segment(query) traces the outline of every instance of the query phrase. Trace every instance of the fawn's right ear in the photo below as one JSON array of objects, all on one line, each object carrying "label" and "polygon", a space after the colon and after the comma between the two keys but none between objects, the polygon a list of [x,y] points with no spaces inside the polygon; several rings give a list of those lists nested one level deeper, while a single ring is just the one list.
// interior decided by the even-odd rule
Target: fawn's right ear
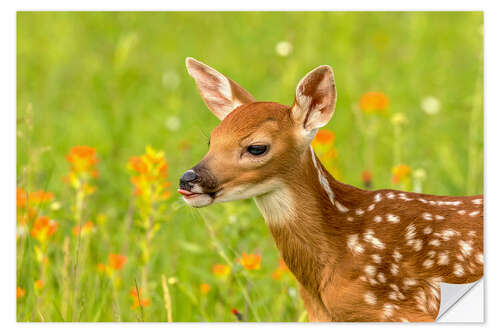
[{"label": "fawn's right ear", "polygon": [[200,94],[206,105],[218,119],[222,120],[239,105],[256,101],[250,94],[236,83],[214,69],[190,57],[186,59],[186,65],[189,75],[193,77],[195,81]]},{"label": "fawn's right ear", "polygon": [[295,121],[301,124],[306,131],[311,134],[316,134],[315,130],[327,124],[331,118],[334,112],[337,95],[334,80],[333,70],[328,65],[324,65],[318,67],[307,74],[299,83],[297,87],[295,101],[292,107],[292,114]]}]

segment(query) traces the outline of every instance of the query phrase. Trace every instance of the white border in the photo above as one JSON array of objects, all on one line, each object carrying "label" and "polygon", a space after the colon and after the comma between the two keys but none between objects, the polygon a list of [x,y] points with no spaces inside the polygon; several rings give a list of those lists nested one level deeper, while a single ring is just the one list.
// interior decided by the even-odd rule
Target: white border
[{"label": "white border", "polygon": [[35,329],[39,331],[85,331],[89,329],[103,331],[113,327],[125,332],[134,332],[143,327],[155,331],[184,330],[197,329],[221,332],[238,330],[243,332],[258,329],[275,329],[279,327],[292,331],[300,331],[311,326],[304,324],[246,324],[242,325],[218,324],[177,324],[173,325],[151,324],[95,324],[15,324],[15,236],[15,164],[16,156],[15,133],[16,87],[16,10],[134,10],[138,11],[149,10],[337,10],[351,11],[350,10],[416,11],[485,10],[485,30],[485,143],[485,214],[486,218],[485,229],[485,252],[486,294],[485,325],[459,324],[434,325],[422,324],[395,324],[315,324],[313,329],[331,332],[331,330],[350,331],[357,328],[365,328],[375,332],[396,331],[447,330],[451,328],[460,333],[492,328],[499,324],[498,308],[493,302],[498,302],[499,284],[487,281],[498,281],[498,267],[496,255],[500,253],[498,240],[500,220],[497,202],[500,198],[500,170],[498,151],[500,117],[499,88],[499,65],[500,57],[497,31],[500,31],[500,15],[495,9],[496,1],[447,1],[423,0],[416,2],[388,1],[346,1],[340,2],[311,0],[298,2],[287,1],[277,2],[254,0],[244,2],[224,1],[184,1],[180,2],[150,1],[133,1],[123,0],[112,5],[108,2],[90,0],[83,2],[60,1],[3,1],[1,13],[2,53],[2,109],[0,113],[2,127],[1,136],[3,161],[0,174],[2,178],[1,202],[2,206],[2,226],[7,231],[1,233],[2,238],[1,245],[5,263],[0,285],[3,289],[0,312],[5,331]]}]

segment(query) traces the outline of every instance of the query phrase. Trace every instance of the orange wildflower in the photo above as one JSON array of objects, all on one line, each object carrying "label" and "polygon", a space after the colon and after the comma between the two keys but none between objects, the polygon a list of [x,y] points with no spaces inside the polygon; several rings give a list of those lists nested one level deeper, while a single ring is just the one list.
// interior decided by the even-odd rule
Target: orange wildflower
[{"label": "orange wildflower", "polygon": [[73,233],[76,237],[77,236],[80,234],[81,231],[82,236],[85,236],[91,233],[94,227],[94,226],[93,222],[89,221],[87,221],[87,222],[83,224],[81,228],[79,227],[81,226],[75,226],[73,229]]},{"label": "orange wildflower", "polygon": [[241,258],[238,259],[238,262],[247,270],[256,270],[260,269],[261,260],[262,258],[260,254],[251,254],[243,253]]},{"label": "orange wildflower", "polygon": [[106,269],[106,265],[102,264],[104,263],[99,263],[97,266],[97,270],[100,272],[104,272]]},{"label": "orange wildflower", "polygon": [[332,132],[326,129],[322,129],[320,130],[319,130],[314,138],[312,143],[313,145],[318,144],[326,145],[331,144],[333,143],[335,138],[335,134]]},{"label": "orange wildflower", "polygon": [[168,199],[170,195],[168,188],[170,184],[166,181],[167,177],[168,164],[164,156],[164,152],[155,150],[151,147],[147,145],[145,154],[137,157],[130,157],[127,167],[132,174],[130,180],[134,187],[134,194],[145,201],[159,201]]},{"label": "orange wildflower", "polygon": [[137,289],[135,287],[131,289],[129,293],[133,300],[133,304],[130,309],[134,309],[140,306],[145,307],[149,306],[150,304],[150,300],[148,299],[144,299],[142,294],[142,290],[143,289],[139,288],[139,293],[137,293]]},{"label": "orange wildflower", "polygon": [[366,113],[381,112],[387,109],[389,103],[389,99],[384,93],[380,92],[369,92],[361,96],[360,102],[360,106],[362,111]]},{"label": "orange wildflower", "polygon": [[211,286],[207,283],[202,283],[200,286],[200,290],[202,294],[206,294],[211,290]]},{"label": "orange wildflower", "polygon": [[23,208],[26,206],[27,200],[27,192],[20,188],[17,188],[16,193],[16,204],[17,208]]},{"label": "orange wildflower", "polygon": [[363,183],[366,188],[370,188],[372,183],[372,175],[371,171],[367,170],[363,171],[361,176]]},{"label": "orange wildflower", "polygon": [[66,160],[70,163],[72,167],[72,171],[79,173],[88,172],[92,172],[92,168],[97,164],[98,160],[96,156],[96,152],[95,148],[93,148],[86,146],[75,146],[70,149],[70,153],[66,156]]},{"label": "orange wildflower", "polygon": [[408,181],[411,173],[411,168],[406,165],[402,164],[397,166],[392,169],[393,177],[392,182],[395,184]]},{"label": "orange wildflower", "polygon": [[57,229],[58,225],[56,221],[52,220],[45,216],[41,216],[36,219],[30,232],[31,236],[37,239],[41,242],[45,241],[49,237],[53,235]]},{"label": "orange wildflower", "polygon": [[213,274],[218,277],[225,277],[230,274],[231,269],[228,265],[220,264],[215,264],[214,266],[213,264],[212,270]]},{"label": "orange wildflower", "polygon": [[22,298],[25,294],[25,290],[18,286],[16,289],[16,299]]},{"label": "orange wildflower", "polygon": [[110,267],[115,270],[118,270],[122,269],[125,264],[127,260],[127,257],[123,255],[119,254],[115,254],[111,253],[108,257],[108,262]]},{"label": "orange wildflower", "polygon": [[46,192],[42,190],[41,190],[30,193],[29,192],[28,199],[30,203],[37,204],[47,202],[53,199],[53,195],[54,196],[52,192]]},{"label": "orange wildflower", "polygon": [[42,289],[44,285],[43,281],[39,279],[40,280],[36,280],[34,283],[34,288],[38,290]]}]

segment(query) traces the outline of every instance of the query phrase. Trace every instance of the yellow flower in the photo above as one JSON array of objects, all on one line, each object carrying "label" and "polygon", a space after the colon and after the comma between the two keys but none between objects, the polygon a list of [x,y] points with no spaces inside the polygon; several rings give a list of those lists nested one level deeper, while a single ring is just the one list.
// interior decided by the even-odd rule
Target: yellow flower
[{"label": "yellow flower", "polygon": [[211,290],[211,286],[207,283],[202,283],[200,286],[200,290],[202,294],[206,294]]},{"label": "yellow flower", "polygon": [[37,290],[41,290],[43,288],[44,284],[42,280],[36,280],[34,283],[34,288]]},{"label": "yellow flower", "polygon": [[231,269],[228,265],[220,264],[215,264],[214,266],[213,264],[212,270],[213,274],[218,277],[224,277],[228,276],[231,270]]},{"label": "yellow flower", "polygon": [[392,169],[393,177],[392,182],[395,184],[399,184],[397,183],[409,181],[411,173],[411,168],[406,165],[402,164],[397,166]]},{"label": "yellow flower", "polygon": [[256,270],[260,269],[261,260],[262,258],[260,254],[251,254],[243,253],[241,258],[238,259],[238,262],[247,270]]},{"label": "yellow flower", "polygon": [[81,228],[79,227],[81,226],[75,226],[73,229],[73,233],[76,237],[77,236],[81,233],[82,236],[86,236],[90,234],[93,230],[94,229],[94,225],[93,222],[89,221],[87,221],[87,222],[83,224]]}]

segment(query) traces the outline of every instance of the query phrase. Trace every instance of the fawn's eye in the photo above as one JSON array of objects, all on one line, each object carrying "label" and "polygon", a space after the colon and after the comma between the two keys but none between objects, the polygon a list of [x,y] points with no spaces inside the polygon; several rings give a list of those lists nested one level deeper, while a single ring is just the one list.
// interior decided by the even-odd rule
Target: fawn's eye
[{"label": "fawn's eye", "polygon": [[255,156],[261,155],[265,153],[267,151],[268,147],[269,146],[263,145],[250,145],[249,147],[248,145],[247,151],[251,154]]}]

